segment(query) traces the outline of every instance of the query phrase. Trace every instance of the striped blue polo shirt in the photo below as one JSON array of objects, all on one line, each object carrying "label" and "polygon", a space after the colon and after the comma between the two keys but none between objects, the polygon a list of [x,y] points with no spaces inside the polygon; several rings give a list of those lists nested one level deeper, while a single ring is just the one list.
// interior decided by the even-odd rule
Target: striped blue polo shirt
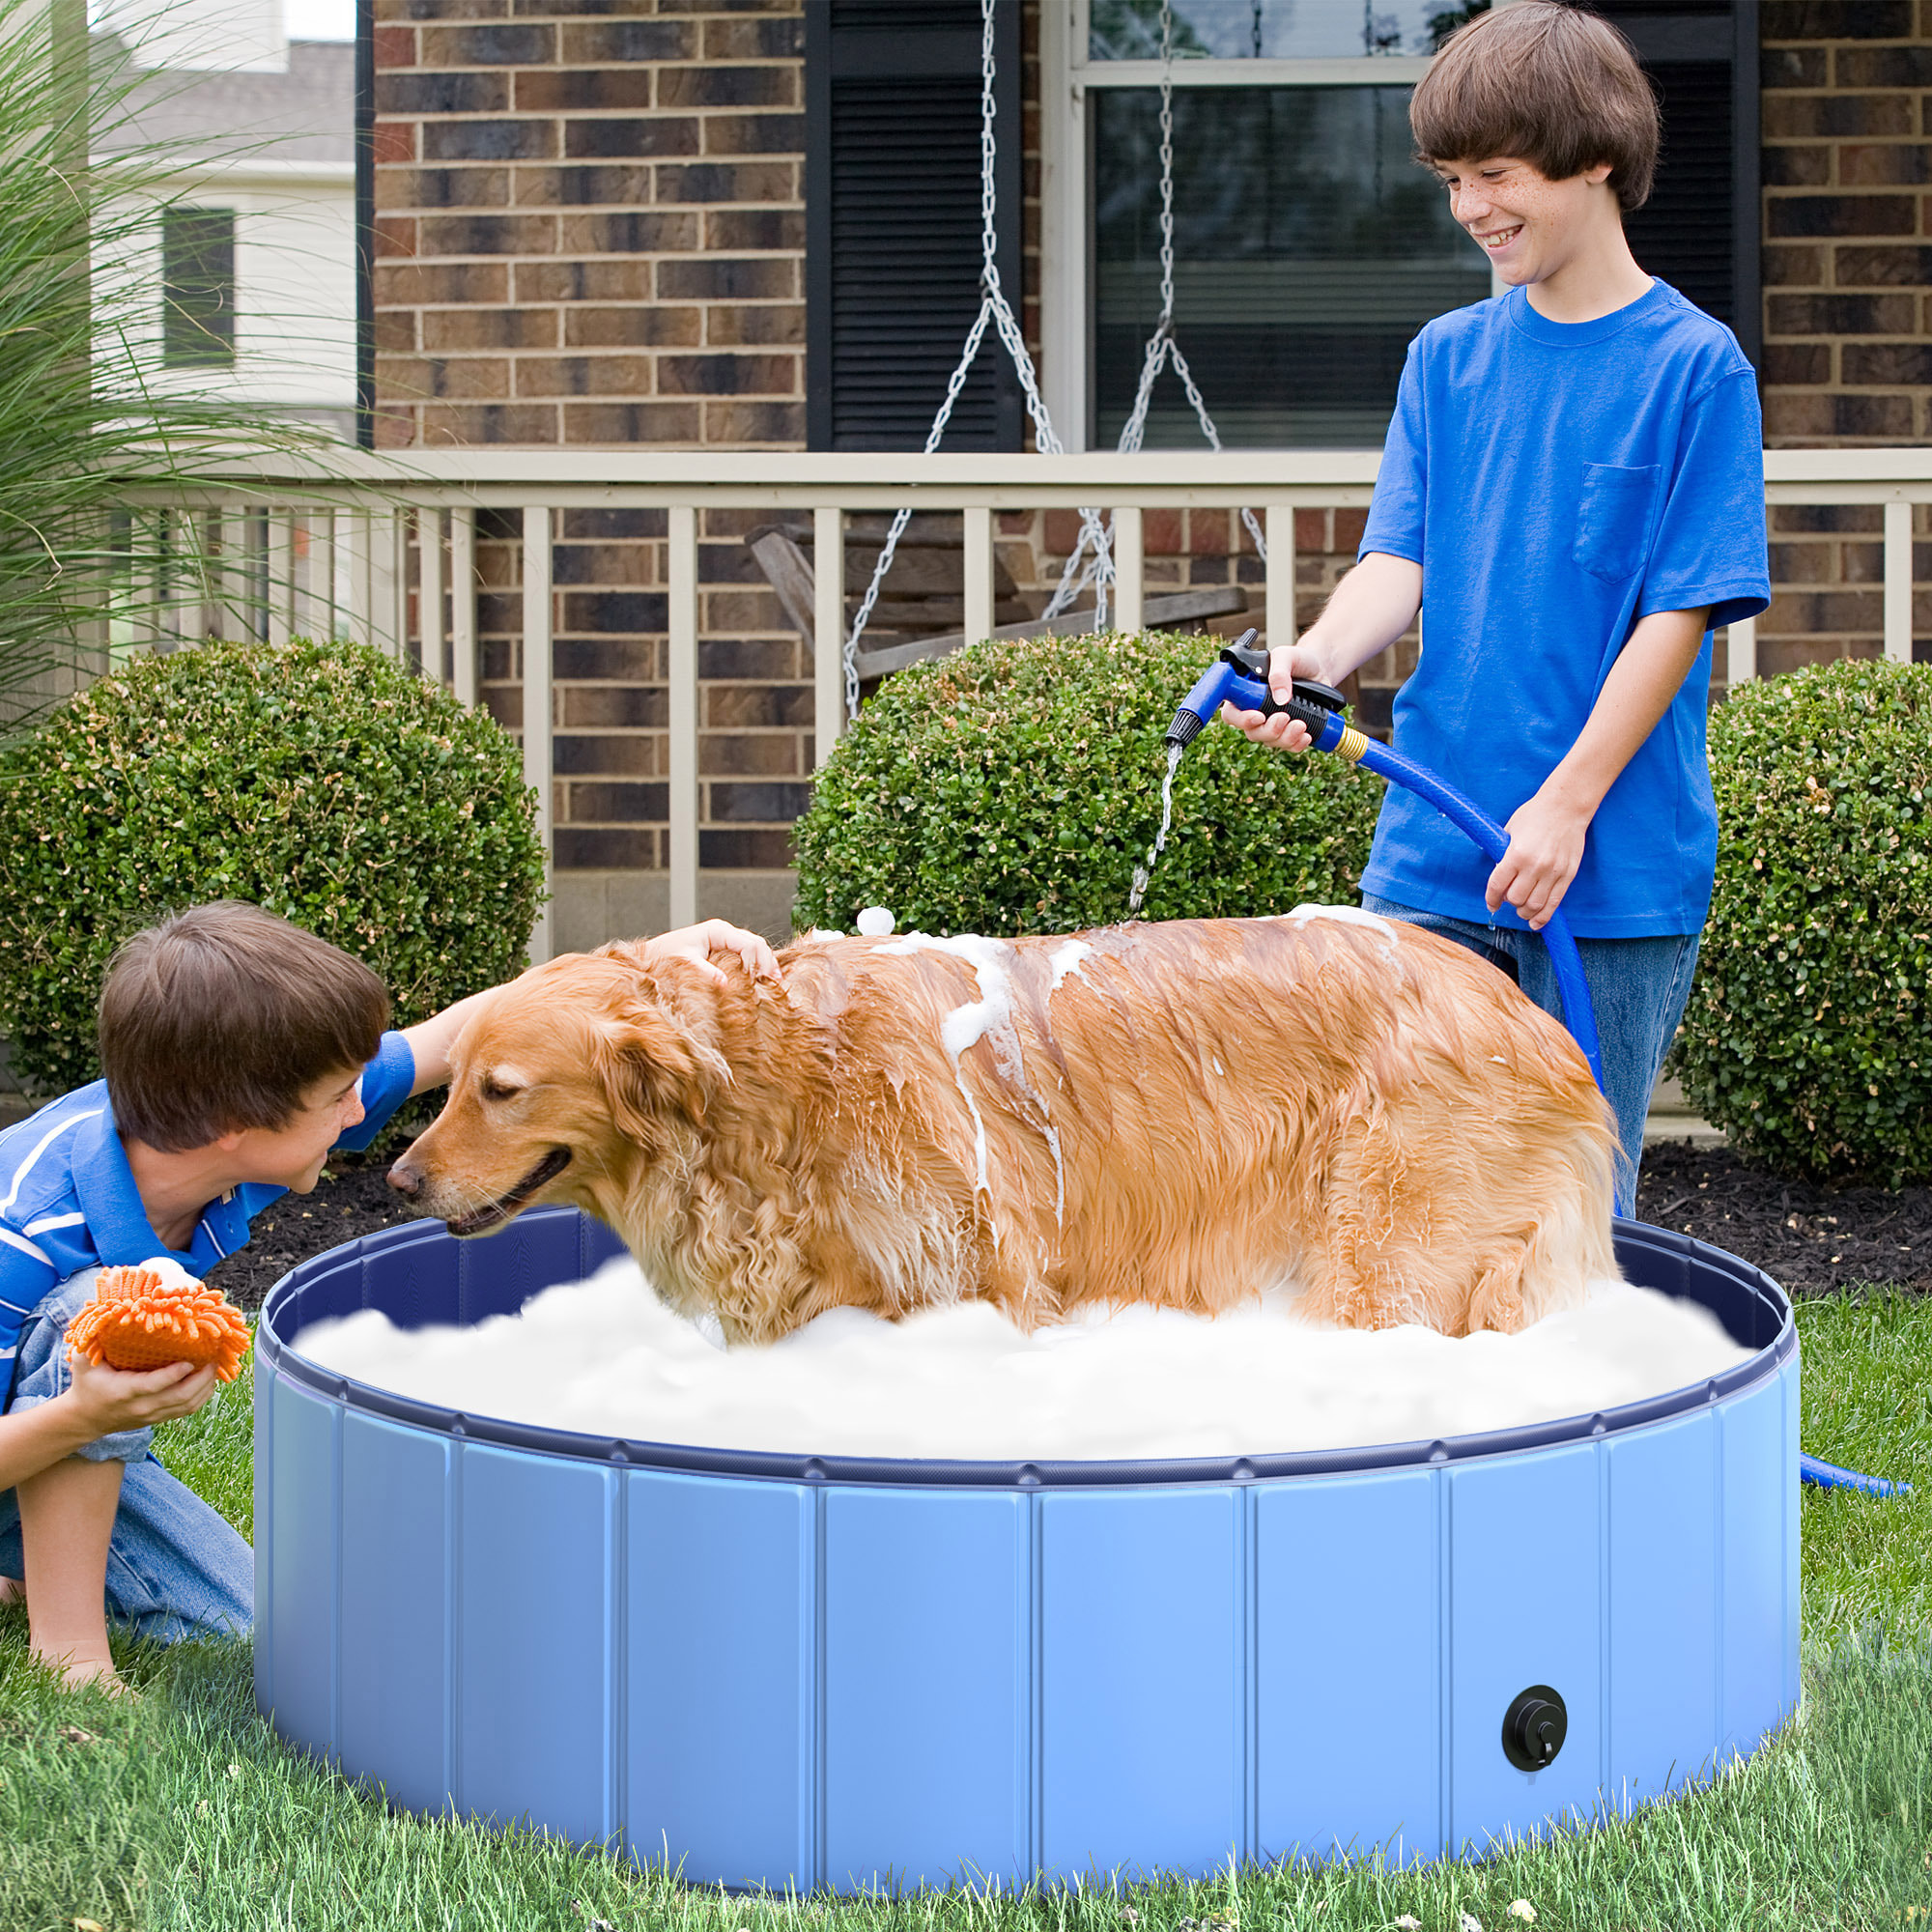
[{"label": "striped blue polo shirt", "polygon": [[[204,1208],[187,1249],[169,1249],[156,1233],[140,1199],[119,1137],[104,1080],[63,1096],[0,1135],[0,1386],[10,1375],[20,1330],[31,1312],[57,1285],[84,1267],[137,1264],[168,1253],[196,1277],[246,1243],[253,1216],[289,1190],[273,1184],[242,1183]],[[339,1145],[350,1150],[365,1149],[411,1092],[415,1073],[412,1052],[401,1032],[386,1032],[358,1083],[364,1117]]]}]

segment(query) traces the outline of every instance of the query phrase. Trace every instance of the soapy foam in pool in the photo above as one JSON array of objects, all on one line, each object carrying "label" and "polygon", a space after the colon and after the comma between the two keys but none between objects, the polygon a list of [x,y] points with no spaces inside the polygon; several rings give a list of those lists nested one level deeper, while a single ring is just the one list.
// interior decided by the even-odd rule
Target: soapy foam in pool
[{"label": "soapy foam in pool", "polygon": [[1211,1319],[1147,1307],[1094,1311],[1084,1320],[1025,1335],[988,1305],[968,1303],[923,1312],[895,1325],[855,1310],[832,1311],[772,1347],[729,1350],[659,1303],[630,1258],[617,1258],[587,1281],[545,1290],[514,1316],[403,1332],[374,1310],[311,1325],[297,1338],[297,1352],[352,1379],[463,1412],[634,1440],[799,1453],[996,1461],[1236,1456],[1433,1439],[1595,1412],[1699,1381],[1747,1358],[1701,1306],[1615,1281],[1598,1284],[1580,1308],[1552,1316],[1513,1338],[1488,1333],[1454,1341],[1416,1326],[1362,1333],[1305,1322],[1280,1294]]}]

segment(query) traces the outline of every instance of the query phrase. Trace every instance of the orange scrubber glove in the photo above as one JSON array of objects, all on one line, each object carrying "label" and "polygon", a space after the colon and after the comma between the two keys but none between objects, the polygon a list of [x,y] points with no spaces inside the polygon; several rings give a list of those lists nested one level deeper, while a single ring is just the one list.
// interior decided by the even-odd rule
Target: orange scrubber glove
[{"label": "orange scrubber glove", "polygon": [[68,1325],[68,1344],[95,1363],[128,1371],[147,1371],[179,1361],[214,1366],[218,1380],[233,1380],[251,1341],[245,1322],[220,1293],[196,1280],[170,1281],[153,1266],[122,1266],[102,1269],[93,1298]]}]

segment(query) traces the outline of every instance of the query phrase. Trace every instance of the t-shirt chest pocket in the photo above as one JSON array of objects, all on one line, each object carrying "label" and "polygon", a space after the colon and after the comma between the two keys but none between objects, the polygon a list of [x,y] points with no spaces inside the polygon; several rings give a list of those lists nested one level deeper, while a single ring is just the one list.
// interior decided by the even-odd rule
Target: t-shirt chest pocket
[{"label": "t-shirt chest pocket", "polygon": [[1584,463],[1577,526],[1573,548],[1574,560],[1590,574],[1612,582],[1626,579],[1638,569],[1644,558],[1655,493],[1661,472],[1657,466],[1625,467]]}]

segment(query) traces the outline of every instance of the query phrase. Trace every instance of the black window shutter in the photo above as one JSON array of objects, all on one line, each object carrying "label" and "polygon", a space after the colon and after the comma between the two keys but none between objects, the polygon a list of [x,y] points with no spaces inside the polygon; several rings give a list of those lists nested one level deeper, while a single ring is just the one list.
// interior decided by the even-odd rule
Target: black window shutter
[{"label": "black window shutter", "polygon": [[[807,0],[808,439],[813,449],[905,450],[923,446],[980,301],[980,12],[976,0]],[[996,19],[998,270],[1016,313],[1021,309],[1021,0],[998,0]],[[990,329],[957,403],[942,447],[949,450],[1015,450],[1025,420],[1018,380]]]},{"label": "black window shutter", "polygon": [[1628,35],[1660,92],[1664,142],[1656,184],[1648,204],[1626,217],[1627,232],[1637,262],[1731,327],[1753,363],[1760,358],[1758,0],[1694,7],[1684,0],[1597,0],[1596,8]]}]

